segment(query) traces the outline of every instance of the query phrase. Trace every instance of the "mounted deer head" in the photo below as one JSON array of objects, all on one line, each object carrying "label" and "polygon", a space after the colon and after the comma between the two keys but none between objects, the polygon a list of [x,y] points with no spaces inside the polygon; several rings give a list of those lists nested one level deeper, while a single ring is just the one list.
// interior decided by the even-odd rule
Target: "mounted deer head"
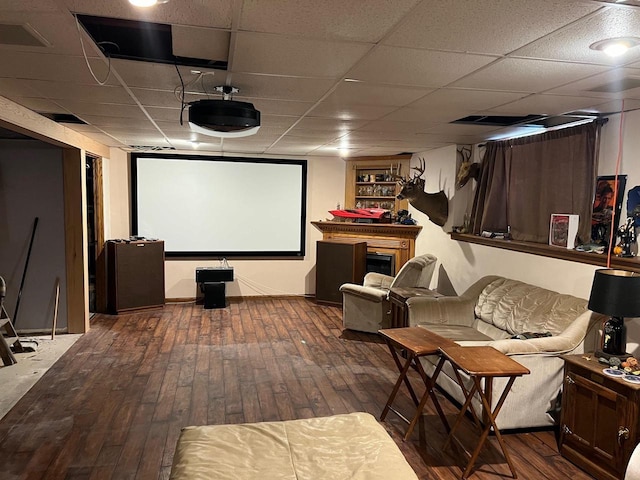
[{"label": "mounted deer head", "polygon": [[480,164],[476,163],[470,161],[472,151],[470,147],[463,146],[461,149],[457,150],[457,154],[461,157],[462,161],[458,170],[456,178],[456,188],[460,189],[465,186],[468,181],[472,178],[478,180],[480,172]]},{"label": "mounted deer head", "polygon": [[425,180],[421,178],[425,170],[425,163],[423,159],[420,159],[420,167],[413,167],[417,172],[412,179],[407,179],[399,175],[395,175],[401,187],[401,191],[397,196],[398,200],[407,199],[412,206],[424,214],[428,215],[430,221],[441,227],[446,223],[448,216],[448,200],[446,194],[442,190],[437,193],[427,193],[424,191],[425,185]]}]

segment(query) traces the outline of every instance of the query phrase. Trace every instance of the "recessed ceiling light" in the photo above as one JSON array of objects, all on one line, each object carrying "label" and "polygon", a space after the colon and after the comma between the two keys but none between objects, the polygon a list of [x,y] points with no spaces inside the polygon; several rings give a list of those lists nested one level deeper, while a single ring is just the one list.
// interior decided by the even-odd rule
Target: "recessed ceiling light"
[{"label": "recessed ceiling light", "polygon": [[590,45],[590,49],[602,51],[612,57],[616,57],[622,55],[628,50],[640,44],[640,39],[636,37],[621,37],[617,38],[614,38],[602,40],[594,43]]},{"label": "recessed ceiling light", "polygon": [[130,3],[135,6],[140,7],[150,7],[159,4],[167,3],[170,0],[129,0]]}]

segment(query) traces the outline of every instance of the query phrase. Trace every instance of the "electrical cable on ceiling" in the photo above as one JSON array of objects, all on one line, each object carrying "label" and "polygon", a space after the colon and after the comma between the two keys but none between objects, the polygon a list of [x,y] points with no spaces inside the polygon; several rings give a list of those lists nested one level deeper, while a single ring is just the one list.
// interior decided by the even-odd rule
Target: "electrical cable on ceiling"
[{"label": "electrical cable on ceiling", "polygon": [[[180,115],[179,119],[179,123],[182,127],[183,123],[183,114],[185,107],[185,85],[180,71],[178,67],[177,63],[174,58],[174,66],[178,74],[180,80],[181,90],[181,98],[179,99],[181,103]],[[175,90],[174,88],[174,92],[175,94]]]},{"label": "electrical cable on ceiling", "polygon": [[610,268],[611,260],[611,255],[614,247],[613,242],[615,238],[614,225],[615,225],[618,194],[618,179],[621,161],[623,142],[622,140],[623,136],[623,128],[625,115],[624,100],[622,98],[622,105],[620,117],[618,148],[617,158],[614,177],[614,191],[613,195],[614,205],[612,212],[610,234],[607,258],[607,268]]},{"label": "electrical cable on ceiling", "polygon": [[[75,16],[76,23],[79,34],[79,37],[84,59],[90,73],[96,82],[101,86],[106,85],[110,77],[111,71],[111,58],[109,54],[103,49],[104,53],[108,60],[108,69],[107,74],[104,80],[100,81],[95,75],[89,62],[84,43],[82,37],[82,32],[79,21],[77,16]],[[104,42],[107,43],[112,43],[110,42]]]}]

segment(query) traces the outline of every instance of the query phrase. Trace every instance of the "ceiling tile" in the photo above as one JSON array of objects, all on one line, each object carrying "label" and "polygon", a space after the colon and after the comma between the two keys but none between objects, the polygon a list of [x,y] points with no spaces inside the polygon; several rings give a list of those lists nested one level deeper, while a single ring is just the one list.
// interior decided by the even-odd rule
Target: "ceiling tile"
[{"label": "ceiling tile", "polygon": [[598,14],[588,17],[535,42],[513,53],[517,55],[527,57],[609,65],[618,65],[640,59],[640,48],[629,50],[626,54],[620,57],[610,57],[600,51],[596,51],[589,48],[592,43],[609,38],[629,36],[637,36],[640,31],[640,8],[624,8],[608,7],[601,10]]},{"label": "ceiling tile", "polygon": [[329,79],[301,78],[267,75],[256,75],[241,73],[233,74],[233,85],[239,88],[241,96],[249,98],[279,99],[312,102],[316,101],[321,97],[333,86],[334,81]]},{"label": "ceiling tile", "polygon": [[66,82],[55,82],[40,80],[24,80],[25,85],[37,92],[43,97],[51,99],[66,99],[77,100],[87,102],[110,103],[132,104],[134,102],[124,88],[117,86],[84,85],[76,84],[71,88]]},{"label": "ceiling tile", "polygon": [[[38,98],[12,97],[13,101],[35,112],[56,113],[65,113],[66,111],[59,103],[50,100]],[[0,80],[0,92],[4,93],[2,87],[2,83]]]},{"label": "ceiling tile", "polygon": [[298,122],[292,131],[294,133],[299,130],[323,132],[343,133],[360,128],[367,122],[363,121],[345,121],[338,118],[329,118],[305,117]]},{"label": "ceiling tile", "polygon": [[71,99],[62,99],[55,102],[68,111],[78,116],[85,115],[89,115],[109,117],[121,117],[135,119],[147,119],[138,105],[118,104],[112,104],[89,102],[82,102]]},{"label": "ceiling tile", "polygon": [[[47,47],[30,46],[1,45],[0,49],[7,50],[75,56],[83,55],[80,39],[80,34],[73,16],[62,12],[51,13],[47,12],[40,13],[4,12],[0,10],[3,23],[26,23],[51,45]],[[88,56],[95,56],[96,53],[88,42],[88,37],[84,35],[84,39],[87,44],[85,48]],[[53,4],[52,0],[42,0],[43,4]]]},{"label": "ceiling tile", "polygon": [[605,67],[581,64],[575,64],[538,60],[505,58],[453,84],[452,86],[490,90],[517,91],[521,92],[538,93],[574,81],[603,72]]},{"label": "ceiling tile", "polygon": [[506,54],[530,42],[586,15],[598,9],[598,5],[577,1],[556,2],[551,9],[548,0],[434,0],[423,2],[396,31],[391,34],[383,43],[391,45],[475,53]]},{"label": "ceiling tile", "polygon": [[627,99],[623,100],[613,100],[602,103],[597,104],[590,107],[584,110],[591,112],[604,113],[618,113],[623,111],[627,111],[636,110],[640,109],[640,99]]},{"label": "ceiling tile", "polygon": [[3,0],[0,4],[0,11],[4,14],[11,12],[56,12],[59,8],[54,2],[50,2],[39,0]]},{"label": "ceiling tile", "polygon": [[426,108],[402,107],[387,115],[382,118],[383,121],[416,122],[433,124],[439,122],[449,122],[468,115],[469,110],[462,108],[434,109]]},{"label": "ceiling tile", "polygon": [[337,0],[299,0],[295,2],[284,0],[263,1],[259,0],[243,0],[240,24],[241,30],[295,35],[336,40],[348,40],[368,42],[377,42],[382,38],[385,32],[411,11],[419,0],[367,0],[366,5],[360,2]]},{"label": "ceiling tile", "polygon": [[343,81],[337,87],[332,94],[323,100],[323,104],[328,103],[336,105],[376,105],[403,106],[422,98],[434,90],[420,87],[401,87],[390,85],[378,85],[362,82]]},{"label": "ceiling tile", "polygon": [[230,40],[230,32],[211,28],[196,27],[180,25],[172,25],[172,50],[174,55],[183,57],[192,58],[205,59],[217,61],[228,61],[229,46]]},{"label": "ceiling tile", "polygon": [[363,43],[352,43],[299,38],[270,34],[238,32],[233,60],[233,70],[237,72],[274,74],[283,75],[339,78],[372,47]]},{"label": "ceiling tile", "polygon": [[[96,85],[97,83],[91,74],[83,57],[60,55],[45,53],[22,52],[5,50],[0,50],[0,62],[5,72],[10,72],[13,77],[24,79],[41,80],[90,85]],[[117,79],[109,75],[108,66],[100,59],[92,58],[88,60],[94,73],[101,82],[107,80],[108,85],[119,85]]]},{"label": "ceiling tile", "polygon": [[[175,65],[162,64],[129,60],[115,59],[111,61],[114,68],[122,79],[129,87],[142,88],[150,88],[160,90],[181,90],[181,81]],[[191,73],[192,67],[179,66],[180,73],[187,92],[208,92],[213,93],[215,85],[222,85],[226,83],[227,72],[219,70],[197,70],[205,72],[203,75]]]},{"label": "ceiling tile", "polygon": [[303,114],[313,106],[313,102],[305,102],[285,100],[286,99],[276,100],[256,98],[251,98],[240,96],[234,96],[234,100],[242,101],[252,103],[256,109],[260,111],[262,115],[290,115],[295,116]]},{"label": "ceiling tile", "polygon": [[104,129],[109,128],[127,131],[129,129],[136,130],[146,130],[153,131],[158,129],[143,115],[137,116],[137,118],[121,117],[114,117],[90,115],[84,115],[79,117],[89,124]]},{"label": "ceiling tile", "polygon": [[435,111],[445,111],[465,109],[469,111],[482,110],[487,109],[522,98],[525,94],[516,92],[512,92],[489,90],[470,90],[450,88],[439,89],[408,105],[413,108],[429,109]]},{"label": "ceiling tile", "polygon": [[113,2],[101,0],[62,0],[72,12],[91,15],[138,20],[142,17],[149,22],[223,28],[231,29],[232,0],[201,0],[197,1],[189,0],[172,0],[165,4],[159,4],[152,9],[142,10],[123,1]]},{"label": "ceiling tile", "polygon": [[4,78],[0,78],[0,95],[13,99],[18,97],[33,98],[41,98],[44,96],[37,90],[35,90],[28,85],[28,83],[21,79]]},{"label": "ceiling tile", "polygon": [[310,112],[309,116],[318,117],[338,118],[342,120],[375,120],[381,118],[385,115],[397,109],[397,107],[389,106],[367,105],[343,105],[332,100],[322,102]]},{"label": "ceiling tile", "polygon": [[[131,88],[130,90],[136,99],[144,106],[175,108],[180,108],[181,102],[179,93],[175,93],[174,91],[137,88]],[[188,94],[185,99],[186,103],[197,100],[207,98],[205,95],[196,95]]]},{"label": "ceiling tile", "polygon": [[626,78],[640,78],[640,74],[636,69],[618,68],[603,72],[585,79],[570,83],[554,89],[549,90],[547,93],[567,95],[576,94],[581,96],[607,98],[615,99],[628,98],[640,98],[640,89],[636,88],[617,92],[598,91],[593,89],[601,89],[606,85],[614,85]]},{"label": "ceiling tile", "polygon": [[556,115],[578,110],[585,109],[595,104],[599,103],[599,100],[592,97],[562,96],[557,95],[535,94],[511,103],[506,104],[489,110],[489,112],[518,115],[540,114],[551,115]]},{"label": "ceiling tile", "polygon": [[350,78],[375,83],[386,83],[404,85],[416,85],[430,87],[442,87],[494,61],[496,57],[456,53],[440,52],[396,47],[380,46],[353,69],[346,74]]},{"label": "ceiling tile", "polygon": [[368,123],[358,131],[363,131],[378,132],[384,134],[388,132],[413,133],[411,134],[420,133],[424,133],[434,126],[434,123],[422,122],[415,122],[393,121],[383,119],[381,120],[373,121]]}]

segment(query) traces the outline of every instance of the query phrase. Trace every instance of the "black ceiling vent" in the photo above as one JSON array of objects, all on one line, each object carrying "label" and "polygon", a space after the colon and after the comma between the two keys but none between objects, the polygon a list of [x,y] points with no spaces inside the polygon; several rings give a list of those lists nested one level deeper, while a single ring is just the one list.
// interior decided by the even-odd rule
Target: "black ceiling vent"
[{"label": "black ceiling vent", "polygon": [[572,112],[566,114],[553,116],[541,115],[509,116],[482,116],[478,115],[465,117],[449,123],[456,124],[460,124],[502,127],[509,126],[546,128],[550,128],[581,121],[595,119],[599,117],[598,113],[582,112]]},{"label": "black ceiling vent", "polygon": [[155,146],[135,145],[129,145],[127,148],[137,152],[152,151],[171,151],[176,150],[176,148],[171,146]]},{"label": "black ceiling vent", "polygon": [[58,123],[77,124],[82,124],[87,125],[87,123],[74,115],[66,113],[59,113],[37,112],[41,115],[54,121]]},{"label": "black ceiling vent", "polygon": [[518,125],[540,119],[542,115],[509,116],[503,115],[472,115],[450,122],[452,124],[465,124],[500,127]]},{"label": "black ceiling vent", "polygon": [[104,54],[113,58],[197,67],[227,70],[227,61],[176,56],[173,53],[172,25],[166,24],[75,14],[80,23],[98,46],[103,50]]}]

